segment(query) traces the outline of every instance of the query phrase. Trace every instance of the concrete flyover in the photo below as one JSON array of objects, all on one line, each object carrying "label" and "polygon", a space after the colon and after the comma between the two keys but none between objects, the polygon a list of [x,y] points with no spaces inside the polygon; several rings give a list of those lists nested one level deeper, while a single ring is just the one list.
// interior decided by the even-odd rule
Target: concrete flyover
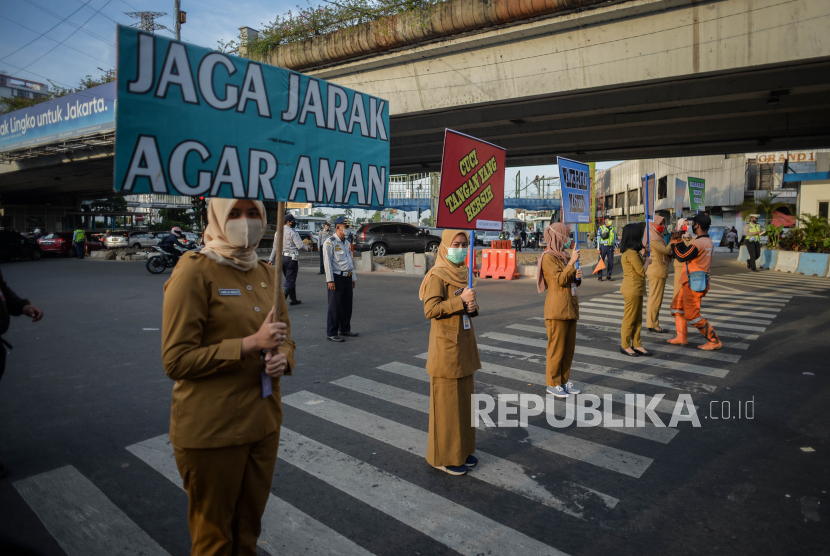
[{"label": "concrete flyover", "polygon": [[595,161],[830,147],[830,0],[629,0],[600,2],[593,0],[453,0],[428,9],[279,47],[266,61],[382,97],[390,101],[392,172],[438,171],[445,126],[506,146],[510,166],[554,163],[556,155]]}]

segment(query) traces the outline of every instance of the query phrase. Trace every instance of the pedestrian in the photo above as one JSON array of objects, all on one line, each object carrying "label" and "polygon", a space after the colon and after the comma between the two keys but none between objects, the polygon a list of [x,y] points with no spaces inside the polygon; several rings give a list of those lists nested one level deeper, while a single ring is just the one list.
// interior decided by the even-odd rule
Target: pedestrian
[{"label": "pedestrian", "polygon": [[[291,214],[286,214],[283,235],[283,242],[281,259],[283,272],[285,279],[283,286],[284,295],[290,300],[289,305],[293,306],[303,303],[297,298],[296,291],[296,282],[298,274],[299,264],[299,250],[308,250],[299,235],[295,230],[297,223],[295,217]],[[273,266],[275,264],[277,253],[276,235],[268,263]]]},{"label": "pedestrian", "polygon": [[84,259],[85,247],[85,233],[83,229],[79,228],[74,231],[73,237],[73,241],[75,246],[77,257],[79,259]]},{"label": "pedestrian", "polygon": [[[607,269],[607,281],[613,281],[612,274],[613,268],[616,237],[616,233],[610,218],[606,218],[603,225],[598,229],[599,259],[604,261]],[[598,274],[599,281],[603,281],[603,275],[601,270]]]},{"label": "pedestrian", "polygon": [[759,218],[759,214],[750,214],[749,222],[745,227],[745,243],[748,255],[747,266],[753,273],[758,271],[755,261],[760,257],[760,236],[765,234],[758,222]]},{"label": "pedestrian", "polygon": [[520,234],[520,242],[523,248],[527,246],[527,234],[526,230],[522,227]]},{"label": "pedestrian", "polygon": [[667,343],[678,345],[688,345],[687,334],[687,322],[697,328],[708,342],[697,347],[708,351],[720,349],[723,347],[716,332],[700,313],[702,299],[709,290],[709,275],[714,245],[708,234],[711,221],[710,217],[704,213],[698,213],[690,221],[695,238],[690,244],[680,242],[673,244],[673,256],[684,265],[681,268],[681,294],[675,296],[672,306],[678,335]]},{"label": "pedestrian", "polygon": [[517,252],[521,252],[522,248],[521,236],[520,232],[518,228],[517,227],[514,231],[513,238],[515,246]]},{"label": "pedestrian", "polygon": [[[7,352],[12,346],[1,337],[8,331],[10,324],[10,317],[24,315],[31,318],[33,323],[41,320],[43,316],[42,310],[34,305],[27,299],[19,297],[8,285],[3,278],[1,271],[0,274],[0,345],[0,379],[1,381],[5,370]],[[0,461],[0,478],[8,476],[8,470]]]},{"label": "pedestrian", "polygon": [[324,265],[328,290],[327,339],[334,342],[344,342],[342,336],[351,337],[356,337],[360,334],[351,331],[351,321],[353,297],[353,290],[356,286],[356,277],[350,243],[346,238],[346,233],[349,227],[348,222],[345,217],[338,217],[335,221],[335,233],[326,240],[323,247],[324,251]]},{"label": "pedestrian", "polygon": [[546,379],[546,392],[557,398],[567,398],[580,392],[568,379],[576,345],[577,319],[579,318],[577,288],[582,282],[582,271],[574,267],[579,259],[579,249],[573,249],[570,256],[563,250],[571,247],[570,231],[564,223],[555,223],[545,229],[546,249],[540,256],[537,265],[537,290],[540,294],[547,290],[544,313],[547,334]]},{"label": "pedestrian", "polygon": [[331,235],[330,226],[330,222],[325,222],[322,229],[318,233],[318,245],[320,264],[318,275],[325,274],[324,262],[323,257],[323,247],[324,243]]},{"label": "pedestrian", "polygon": [[621,329],[621,344],[620,353],[633,357],[653,355],[642,347],[641,336],[643,300],[645,293],[645,273],[651,261],[651,258],[644,258],[645,252],[642,242],[644,228],[641,223],[630,223],[623,228],[622,239],[620,249],[622,255],[621,260],[624,274],[622,287],[620,291],[624,299],[624,314]]},{"label": "pedestrian", "polygon": [[735,245],[738,236],[736,228],[733,226],[727,234],[727,240],[730,251],[730,253],[733,253],[733,249]]},{"label": "pedestrian", "polygon": [[33,239],[34,241],[38,241],[43,235],[41,229],[35,229],[33,233]]},{"label": "pedestrian", "polygon": [[478,313],[475,290],[468,286],[468,267],[464,264],[469,244],[469,234],[459,230],[444,230],[433,268],[426,274],[419,291],[419,298],[424,302],[424,314],[431,323],[426,369],[430,376],[430,410],[428,443],[426,459],[431,466],[452,475],[464,475],[469,467],[475,466],[478,460],[472,455],[475,451],[475,430],[470,421],[472,405],[471,397],[474,393],[474,374],[481,366],[472,320]]},{"label": "pedestrian", "polygon": [[270,493],[282,419],[279,377],[292,371],[295,345],[290,336],[290,322],[283,295],[280,291],[279,316],[275,319],[273,306],[277,274],[254,252],[266,226],[265,207],[260,201],[212,198],[208,206],[209,223],[205,232],[206,246],[200,253],[186,253],[165,285],[162,330],[162,359],[166,375],[174,381],[169,435],[179,472],[189,499],[188,516],[193,555],[256,554],[262,516]]},{"label": "pedestrian", "polygon": [[668,276],[671,248],[667,245],[663,235],[665,228],[665,218],[657,214],[650,224],[649,244],[652,261],[646,273],[648,282],[647,323],[647,328],[650,332],[663,333],[668,331],[659,326],[659,314],[663,301],[665,285]]}]

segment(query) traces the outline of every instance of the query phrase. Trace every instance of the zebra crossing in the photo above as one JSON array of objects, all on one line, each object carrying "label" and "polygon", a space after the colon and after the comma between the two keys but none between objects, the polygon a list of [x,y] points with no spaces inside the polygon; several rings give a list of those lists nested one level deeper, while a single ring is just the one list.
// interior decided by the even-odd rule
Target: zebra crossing
[{"label": "zebra crossing", "polygon": [[[618,353],[623,304],[618,290],[581,301],[576,352],[570,376],[576,387],[599,398],[605,419],[585,435],[590,419],[577,413],[568,427],[553,427],[552,421],[568,417],[567,405],[537,408],[523,394],[544,395],[546,334],[542,317],[527,315],[499,329],[478,328],[477,334],[483,368],[476,373],[476,392],[502,397],[514,411],[494,429],[480,424],[477,431],[479,465],[462,478],[445,478],[454,490],[466,481],[523,499],[530,509],[589,523],[600,523],[624,505],[627,488],[638,483],[662,459],[679,436],[691,434],[691,426],[661,427],[643,416],[646,406],[667,422],[680,395],[690,395],[696,406],[720,388],[725,378],[740,370],[739,361],[796,296],[826,296],[830,281],[802,276],[734,275],[717,277],[701,311],[723,338],[724,350],[706,353],[694,347],[705,340],[691,328],[688,348],[664,343],[668,335],[643,331],[644,346],[655,356],[635,359]],[[343,429],[375,442],[407,464],[425,466],[430,379],[423,367],[427,353],[418,353],[328,381],[325,391],[302,390],[283,396],[286,419],[280,435],[279,465],[288,465],[321,481],[325,486],[384,514],[416,532],[460,554],[516,554],[565,555],[562,550],[515,526],[508,526],[437,489],[418,484],[396,470],[384,469],[343,449],[331,435],[320,438],[303,434],[291,427],[294,420],[310,420],[334,431]],[[71,465],[15,482],[14,487],[69,556],[124,554],[168,555],[163,548],[87,478]],[[263,518],[259,548],[270,554],[320,554],[362,556],[374,554],[350,537],[352,530],[337,530],[280,497],[280,485],[275,481]],[[172,483],[171,488],[184,496],[169,437],[162,435],[125,447],[137,460]],[[668,283],[661,312],[666,328],[671,328],[669,308],[673,291]],[[509,426],[519,410],[529,413],[528,427]],[[417,423],[397,417],[397,410],[421,416]]]}]

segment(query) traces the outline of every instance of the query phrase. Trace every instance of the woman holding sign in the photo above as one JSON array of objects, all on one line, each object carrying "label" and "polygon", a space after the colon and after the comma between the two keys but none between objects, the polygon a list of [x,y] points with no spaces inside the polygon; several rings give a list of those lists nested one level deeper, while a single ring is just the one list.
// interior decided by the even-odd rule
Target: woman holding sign
[{"label": "woman holding sign", "polygon": [[165,286],[162,337],[162,356],[165,372],[174,381],[169,439],[173,447],[176,463],[189,499],[188,519],[192,542],[192,554],[255,554],[276,460],[282,414],[279,377],[291,373],[295,343],[290,338],[290,326],[285,301],[280,287],[280,317],[274,320],[274,294],[277,275],[267,263],[258,259],[255,250],[265,228],[265,208],[260,201],[217,199],[209,201],[205,250],[183,255]]},{"label": "woman holding sign", "polygon": [[481,366],[471,318],[478,315],[475,290],[468,287],[468,268],[464,263],[469,245],[468,233],[457,230],[444,230],[434,266],[426,275],[420,287],[419,296],[424,304],[425,317],[432,320],[426,368],[430,376],[430,411],[427,462],[434,467],[452,475],[464,475],[469,467],[475,466],[478,460],[472,455],[475,450],[475,428],[471,426],[470,418],[474,386],[473,375]]},{"label": "woman holding sign", "polygon": [[633,357],[653,355],[642,347],[641,336],[643,300],[645,293],[645,273],[652,259],[644,258],[645,250],[642,243],[644,228],[641,223],[630,223],[623,228],[620,250],[622,254],[621,259],[624,275],[621,291],[625,302],[624,313],[621,329],[621,353]]},{"label": "woman holding sign", "polygon": [[547,290],[544,312],[548,340],[546,364],[546,377],[547,393],[559,398],[566,398],[579,392],[568,379],[576,345],[576,335],[578,315],[577,287],[581,284],[582,271],[576,268],[579,257],[579,250],[575,248],[569,256],[564,250],[570,246],[571,242],[569,229],[565,224],[555,223],[545,229],[546,248],[539,258],[537,265],[537,292],[543,293]]},{"label": "woman holding sign", "polygon": [[652,263],[646,272],[648,280],[647,327],[649,331],[659,333],[668,332],[659,326],[659,313],[663,299],[666,280],[668,276],[671,248],[667,245],[663,235],[665,228],[665,218],[657,215],[649,225],[652,229],[649,238],[649,246],[652,253]]}]

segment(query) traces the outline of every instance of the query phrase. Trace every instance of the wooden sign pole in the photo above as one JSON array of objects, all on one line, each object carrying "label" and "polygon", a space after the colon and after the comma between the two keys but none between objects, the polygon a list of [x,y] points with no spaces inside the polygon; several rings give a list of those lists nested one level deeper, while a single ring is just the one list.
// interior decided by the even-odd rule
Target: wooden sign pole
[{"label": "wooden sign pole", "polygon": [[282,286],[282,257],[284,237],[284,230],[286,202],[278,202],[277,227],[275,238],[275,259],[274,263],[276,274],[275,278],[274,301],[274,322],[279,322],[279,318],[281,311],[281,298],[279,294]]}]

